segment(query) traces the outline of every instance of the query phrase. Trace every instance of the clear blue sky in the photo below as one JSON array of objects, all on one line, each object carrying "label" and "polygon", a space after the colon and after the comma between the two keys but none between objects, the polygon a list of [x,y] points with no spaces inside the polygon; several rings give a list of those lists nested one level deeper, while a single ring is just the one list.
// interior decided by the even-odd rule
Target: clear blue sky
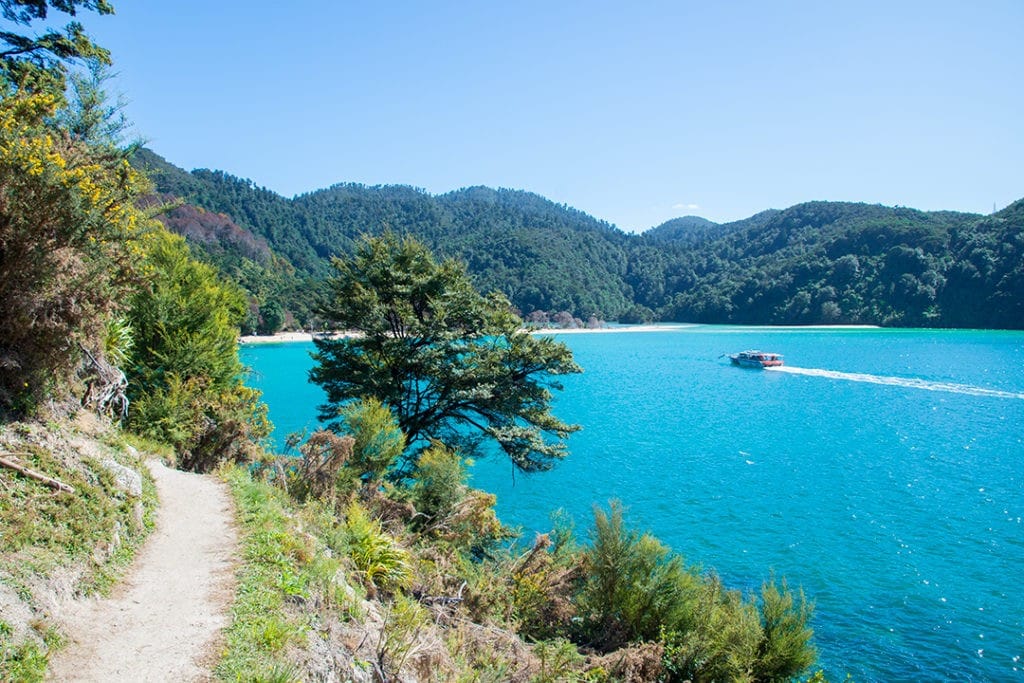
[{"label": "clear blue sky", "polygon": [[220,168],[288,196],[343,182],[413,185],[437,193],[479,184],[530,190],[635,232],[687,213],[725,222],[810,200],[844,200],[987,213],[1024,196],[1024,0],[964,2],[740,2],[350,2],[319,0],[269,3],[226,0],[114,0],[117,16],[82,16],[95,39],[114,53],[117,89],[129,99],[128,115],[153,149],[182,168]]}]

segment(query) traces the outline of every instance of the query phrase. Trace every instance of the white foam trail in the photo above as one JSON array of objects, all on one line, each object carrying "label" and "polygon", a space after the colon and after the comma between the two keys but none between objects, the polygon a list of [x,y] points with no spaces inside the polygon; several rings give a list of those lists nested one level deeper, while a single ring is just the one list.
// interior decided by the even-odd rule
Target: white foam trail
[{"label": "white foam trail", "polygon": [[829,370],[784,366],[765,369],[769,371],[850,381],[894,386],[977,396],[1018,399],[1024,400],[1024,393],[1011,392],[955,383],[939,382],[920,379],[876,375],[864,373],[849,373]]}]

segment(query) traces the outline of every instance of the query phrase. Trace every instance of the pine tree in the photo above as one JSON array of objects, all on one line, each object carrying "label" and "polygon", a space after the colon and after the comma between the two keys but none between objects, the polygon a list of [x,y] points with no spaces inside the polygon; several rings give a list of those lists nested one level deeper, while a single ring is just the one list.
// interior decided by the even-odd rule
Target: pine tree
[{"label": "pine tree", "polygon": [[550,413],[551,389],[562,389],[555,376],[581,371],[565,344],[527,334],[505,298],[496,294],[484,297],[474,289],[463,265],[451,259],[438,264],[425,246],[412,238],[402,239],[390,234],[364,240],[352,258],[333,262],[337,273],[330,284],[330,299],[320,314],[337,328],[355,332],[354,337],[317,339],[311,379],[323,387],[329,400],[321,409],[321,418],[337,429],[339,410],[350,401],[373,396],[392,410],[412,449],[407,465],[433,440],[460,445],[465,451],[484,440],[495,442],[521,471],[545,470],[566,453],[563,440],[578,427],[563,422]]}]

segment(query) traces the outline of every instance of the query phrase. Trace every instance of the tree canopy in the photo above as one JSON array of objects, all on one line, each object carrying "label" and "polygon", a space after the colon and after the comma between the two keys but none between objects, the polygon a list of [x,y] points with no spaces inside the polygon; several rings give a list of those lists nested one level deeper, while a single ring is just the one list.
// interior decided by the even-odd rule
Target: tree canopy
[{"label": "tree canopy", "polygon": [[494,441],[521,471],[545,470],[565,454],[564,440],[576,427],[563,422],[550,413],[551,391],[561,389],[557,376],[581,371],[566,346],[550,338],[529,336],[503,295],[484,296],[475,290],[463,265],[453,259],[437,262],[427,248],[415,239],[387,235],[364,239],[351,259],[333,261],[336,274],[329,283],[330,295],[320,314],[338,328],[355,332],[355,336],[316,339],[316,363],[310,378],[325,389],[328,401],[321,409],[321,418],[336,428],[341,406],[360,398],[376,398],[393,411],[412,448],[411,458],[434,439],[471,449],[484,440]]},{"label": "tree canopy", "polygon": [[0,77],[9,83],[32,90],[62,91],[66,70],[65,63],[72,60],[80,60],[109,65],[111,61],[109,51],[95,44],[78,21],[69,22],[62,31],[50,28],[38,35],[29,35],[24,29],[38,22],[47,22],[51,9],[74,17],[79,10],[88,10],[104,15],[114,14],[114,7],[106,0],[0,0],[0,16],[5,24],[0,31]]}]

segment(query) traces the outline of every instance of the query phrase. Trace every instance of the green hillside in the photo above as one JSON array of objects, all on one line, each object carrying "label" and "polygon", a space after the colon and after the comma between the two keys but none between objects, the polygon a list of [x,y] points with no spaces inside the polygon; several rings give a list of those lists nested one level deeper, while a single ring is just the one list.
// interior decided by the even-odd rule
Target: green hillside
[{"label": "green hillside", "polygon": [[[149,169],[158,190],[194,206],[169,213],[164,222],[191,240],[205,257],[243,285],[251,294],[250,328],[266,331],[286,319],[285,310],[300,324],[317,324],[312,310],[333,256],[349,253],[357,236],[388,231],[417,236],[439,254],[464,259],[478,288],[503,292],[524,315],[535,320],[589,318],[635,322],[650,320],[758,324],[854,323],[899,326],[1023,328],[1021,258],[1024,211],[1019,202],[991,216],[839,202],[811,202],[780,210],[767,210],[743,220],[721,225],[693,215],[671,220],[640,235],[628,234],[581,211],[524,191],[473,187],[435,196],[414,187],[341,184],[290,199],[220,171],[183,171],[145,149],[135,163]],[[200,209],[214,214],[202,230],[195,225]]]},{"label": "green hillside", "polygon": [[760,223],[735,232],[681,255],[685,275],[673,283],[671,300],[662,313],[673,320],[762,324],[856,323],[898,326],[960,326],[964,324],[963,311],[942,307],[947,272],[955,258],[950,240],[954,232],[979,223],[980,216],[947,212],[931,212],[853,203],[815,202],[793,206]]}]

